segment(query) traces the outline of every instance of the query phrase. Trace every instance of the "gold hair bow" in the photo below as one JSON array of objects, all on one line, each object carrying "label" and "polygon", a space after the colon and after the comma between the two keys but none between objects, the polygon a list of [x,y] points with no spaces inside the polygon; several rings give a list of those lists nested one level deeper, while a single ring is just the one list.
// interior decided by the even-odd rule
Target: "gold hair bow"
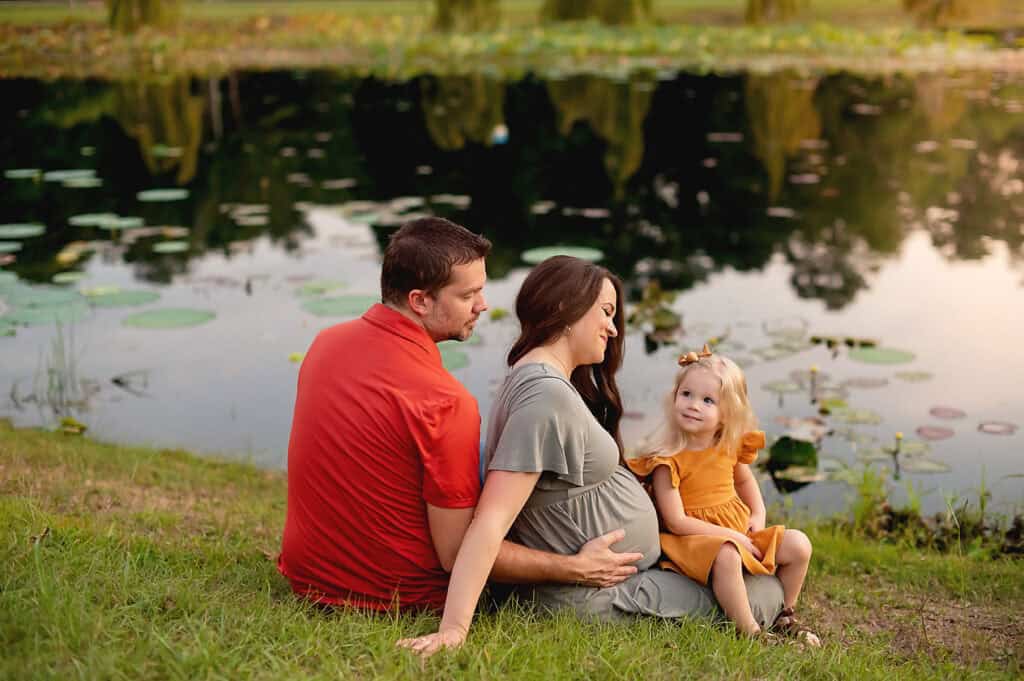
[{"label": "gold hair bow", "polygon": [[679,366],[684,367],[690,364],[697,362],[701,359],[712,356],[712,352],[710,350],[708,345],[705,343],[700,353],[691,351],[679,357],[678,362]]}]

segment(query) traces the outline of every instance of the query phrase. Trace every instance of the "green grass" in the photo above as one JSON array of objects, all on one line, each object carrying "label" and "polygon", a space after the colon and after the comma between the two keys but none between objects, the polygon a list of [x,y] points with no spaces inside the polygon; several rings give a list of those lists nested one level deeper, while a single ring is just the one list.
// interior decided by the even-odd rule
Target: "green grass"
[{"label": "green grass", "polygon": [[804,618],[825,636],[825,648],[807,653],[791,646],[769,647],[736,638],[727,629],[700,622],[673,623],[644,620],[618,625],[584,624],[568,616],[546,617],[511,608],[479,617],[464,649],[436,656],[425,664],[393,646],[396,639],[433,629],[435,617],[324,613],[295,601],[270,559],[276,553],[285,510],[284,475],[240,464],[202,460],[186,453],[121,447],[43,432],[10,430],[0,424],[0,551],[5,556],[0,573],[0,678],[62,679],[265,678],[666,678],[848,678],[852,679],[1015,678],[1021,670],[1024,621],[1016,605],[1024,601],[1024,564],[1011,560],[978,560],[858,541],[839,529],[808,528],[817,549],[803,604]]}]

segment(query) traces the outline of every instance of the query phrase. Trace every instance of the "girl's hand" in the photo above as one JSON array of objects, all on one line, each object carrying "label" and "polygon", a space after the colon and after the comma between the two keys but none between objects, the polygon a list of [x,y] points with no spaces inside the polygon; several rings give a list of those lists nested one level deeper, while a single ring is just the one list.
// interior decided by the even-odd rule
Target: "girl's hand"
[{"label": "girl's hand", "polygon": [[766,517],[762,514],[751,514],[749,522],[748,531],[752,533],[760,531],[764,529],[766,525]]},{"label": "girl's hand", "polygon": [[425,658],[430,656],[444,648],[458,648],[463,644],[466,638],[466,632],[458,629],[449,629],[419,637],[400,640],[395,644],[399,647],[404,647]]},{"label": "girl's hand", "polygon": [[740,546],[744,548],[756,558],[756,559],[761,560],[763,556],[762,552],[754,545],[751,539],[747,536],[736,531],[734,538]]}]

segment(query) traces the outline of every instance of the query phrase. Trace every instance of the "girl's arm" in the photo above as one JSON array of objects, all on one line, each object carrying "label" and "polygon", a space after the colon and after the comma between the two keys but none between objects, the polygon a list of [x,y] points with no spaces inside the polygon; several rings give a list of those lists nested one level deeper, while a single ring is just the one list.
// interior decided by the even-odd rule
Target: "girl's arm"
[{"label": "girl's arm", "polygon": [[687,516],[678,489],[672,486],[671,472],[667,466],[660,465],[655,468],[653,475],[653,483],[655,494],[655,502],[665,528],[672,534],[683,536],[696,534],[722,536],[735,540],[756,557],[761,558],[760,551],[755,547],[747,536],[736,531],[695,518]]},{"label": "girl's arm", "polygon": [[505,536],[540,478],[540,473],[492,471],[487,475],[476,511],[459,549],[451,575],[442,619],[437,633],[411,639],[400,640],[397,645],[409,648],[422,655],[429,656],[443,647],[457,647],[464,642],[480,595],[500,549]]},{"label": "girl's arm", "polygon": [[741,500],[747,505],[751,512],[749,524],[749,529],[754,532],[764,529],[766,524],[766,512],[761,491],[758,482],[747,464],[738,463],[734,469],[734,482],[737,493]]}]

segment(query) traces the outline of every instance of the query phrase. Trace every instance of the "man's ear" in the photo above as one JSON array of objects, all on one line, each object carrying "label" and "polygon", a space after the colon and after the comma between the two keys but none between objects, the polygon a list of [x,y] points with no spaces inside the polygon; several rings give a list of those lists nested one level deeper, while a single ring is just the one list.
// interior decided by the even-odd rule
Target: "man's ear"
[{"label": "man's ear", "polygon": [[407,303],[410,310],[414,313],[421,316],[426,316],[429,312],[432,306],[433,300],[432,296],[427,291],[419,289],[413,289],[407,293]]}]

